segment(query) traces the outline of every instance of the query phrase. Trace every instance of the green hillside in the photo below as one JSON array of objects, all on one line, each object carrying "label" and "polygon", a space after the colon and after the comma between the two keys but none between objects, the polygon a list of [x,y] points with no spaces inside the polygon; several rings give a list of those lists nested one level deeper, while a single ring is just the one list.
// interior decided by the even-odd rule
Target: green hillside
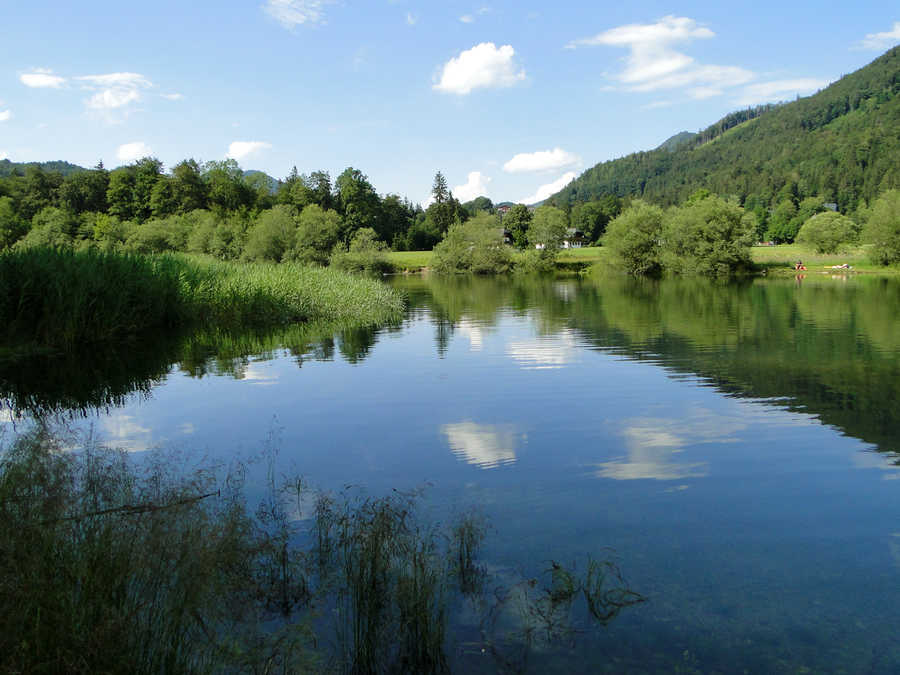
[{"label": "green hillside", "polygon": [[749,208],[772,206],[787,198],[796,202],[812,195],[837,204],[841,211],[853,211],[889,188],[900,187],[900,47],[895,47],[868,65],[814,95],[785,104],[763,106],[733,113],[689,139],[680,133],[655,150],[633,154],[593,166],[548,201],[559,206],[595,200],[605,195],[640,197],[664,205],[680,203],[700,187],[722,195],[735,195]]},{"label": "green hillside", "polygon": [[53,172],[66,176],[86,169],[82,167],[62,160],[43,162],[13,162],[7,159],[0,160],[0,177],[7,176],[14,174],[20,175],[24,175],[26,167],[38,167],[43,171],[48,173]]}]

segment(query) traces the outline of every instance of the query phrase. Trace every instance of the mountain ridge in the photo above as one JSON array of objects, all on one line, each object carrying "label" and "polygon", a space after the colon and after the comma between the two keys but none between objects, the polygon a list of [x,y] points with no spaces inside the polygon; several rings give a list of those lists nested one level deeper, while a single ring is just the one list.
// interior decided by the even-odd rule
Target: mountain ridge
[{"label": "mountain ridge", "polygon": [[815,94],[788,103],[770,104],[733,112],[688,139],[682,133],[674,135],[654,150],[639,152],[592,166],[547,201],[562,207],[610,196],[642,198],[664,205],[678,204],[698,189],[705,188],[722,195],[735,195],[742,203],[767,208],[787,198],[797,201],[813,195],[838,204],[841,211],[854,211],[891,187],[900,187],[900,97],[900,45],[851,74],[845,76]]}]

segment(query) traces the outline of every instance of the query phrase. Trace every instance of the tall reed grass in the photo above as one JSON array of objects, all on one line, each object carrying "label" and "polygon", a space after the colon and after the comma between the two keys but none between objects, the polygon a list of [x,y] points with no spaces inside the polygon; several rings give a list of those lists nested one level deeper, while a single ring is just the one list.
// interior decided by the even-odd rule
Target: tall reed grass
[{"label": "tall reed grass", "polygon": [[387,322],[399,317],[403,308],[403,297],[376,281],[297,264],[239,264],[181,255],[144,256],[129,254],[33,249],[0,252],[0,342],[6,345],[27,344],[56,349],[70,349],[77,345],[136,337],[151,331],[198,324],[230,327],[267,326],[321,320],[367,325]]}]

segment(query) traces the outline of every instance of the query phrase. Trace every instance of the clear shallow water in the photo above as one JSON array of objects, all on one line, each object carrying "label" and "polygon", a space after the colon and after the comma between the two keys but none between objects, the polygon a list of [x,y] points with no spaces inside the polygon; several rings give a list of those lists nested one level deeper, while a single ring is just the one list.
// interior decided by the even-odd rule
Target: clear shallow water
[{"label": "clear shallow water", "polygon": [[[75,426],[93,426],[103,439],[138,452],[158,446],[184,448],[219,459],[253,455],[272,435],[282,471],[302,473],[323,490],[358,483],[374,494],[428,485],[426,505],[437,518],[475,505],[492,523],[482,558],[499,579],[523,579],[548,569],[551,559],[584,567],[587,555],[615,558],[630,586],[649,600],[625,610],[609,625],[532,652],[530,670],[737,672],[898,672],[900,651],[893,632],[900,616],[900,473],[897,463],[900,371],[900,287],[893,280],[849,279],[763,280],[735,287],[699,281],[665,282],[397,278],[392,282],[410,294],[410,313],[401,326],[325,337],[291,334],[229,341],[194,337],[90,368],[94,381],[65,387],[62,366],[30,382],[25,373],[2,375],[8,400],[39,402],[46,408],[83,407]],[[458,670],[496,670],[500,664],[473,646],[479,632],[463,606],[453,660]]]}]

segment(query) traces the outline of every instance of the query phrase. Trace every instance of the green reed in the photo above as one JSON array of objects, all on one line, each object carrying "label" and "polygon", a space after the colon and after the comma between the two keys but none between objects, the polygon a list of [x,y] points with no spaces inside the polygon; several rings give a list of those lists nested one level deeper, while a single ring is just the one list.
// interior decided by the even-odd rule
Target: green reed
[{"label": "green reed", "polygon": [[132,338],[157,331],[192,325],[215,325],[231,328],[280,325],[319,320],[371,325],[398,319],[403,309],[403,297],[374,280],[361,278],[330,270],[294,264],[241,264],[181,255],[144,256],[129,254],[35,249],[0,253],[0,343],[67,350],[79,345]]}]

